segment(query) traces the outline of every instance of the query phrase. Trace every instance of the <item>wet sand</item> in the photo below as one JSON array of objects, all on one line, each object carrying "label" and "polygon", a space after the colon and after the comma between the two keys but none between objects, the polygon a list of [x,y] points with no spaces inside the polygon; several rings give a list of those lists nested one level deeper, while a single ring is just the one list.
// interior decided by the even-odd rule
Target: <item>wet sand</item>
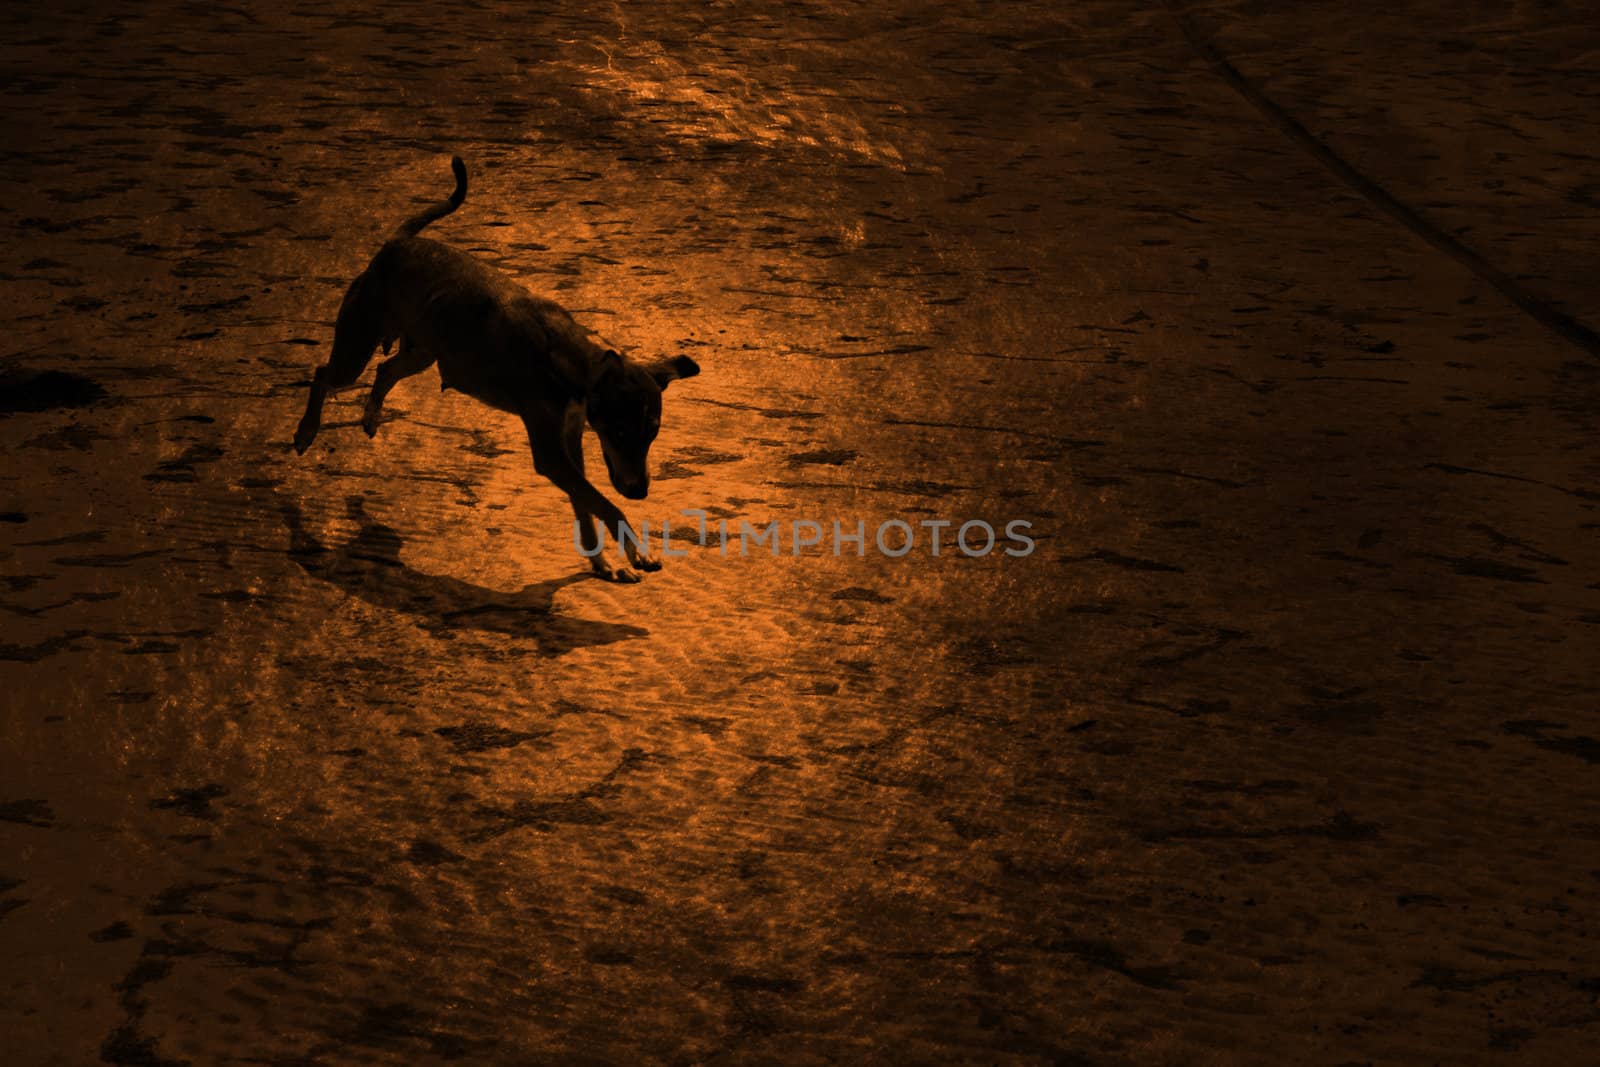
[{"label": "wet sand", "polygon": [[[553,14],[462,4],[84,7],[6,15],[7,132],[0,203],[8,313],[0,423],[0,1032],[21,1063],[811,1062],[1198,1063],[1578,1063],[1600,1038],[1595,959],[1597,680],[1600,365],[1334,176],[1215,72],[1166,7],[1083,5],[565,5]],[[534,476],[521,423],[416,377],[395,388],[375,441],[360,431],[361,390],[330,400],[321,437],[303,458],[288,444],[345,288],[396,222],[448,192],[452,152],[473,169],[467,205],[429,233],[495,263],[631,353],[693,356],[703,374],[669,387],[651,497],[625,509],[656,527],[691,507],[733,522],[1029,521],[1032,555],[726,554],[696,544],[635,587],[589,579],[561,493]],[[1192,6],[1190,26],[1339,157],[1559,312],[1590,321],[1600,242],[1593,12],[1422,3]]]}]

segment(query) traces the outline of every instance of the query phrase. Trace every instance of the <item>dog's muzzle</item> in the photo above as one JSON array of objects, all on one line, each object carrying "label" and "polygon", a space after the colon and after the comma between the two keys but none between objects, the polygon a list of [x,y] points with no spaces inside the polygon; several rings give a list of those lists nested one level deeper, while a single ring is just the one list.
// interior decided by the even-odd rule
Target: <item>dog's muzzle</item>
[{"label": "dog's muzzle", "polygon": [[648,492],[650,477],[645,463],[632,460],[619,461],[614,452],[608,447],[602,450],[611,485],[624,497],[631,500],[644,500]]}]

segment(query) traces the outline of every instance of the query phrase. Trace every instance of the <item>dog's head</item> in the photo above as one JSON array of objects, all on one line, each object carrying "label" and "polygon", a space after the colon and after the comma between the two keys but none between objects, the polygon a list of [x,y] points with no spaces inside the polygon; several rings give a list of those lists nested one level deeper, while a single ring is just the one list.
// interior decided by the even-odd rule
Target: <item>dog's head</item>
[{"label": "dog's head", "polygon": [[635,363],[613,350],[606,351],[587,402],[587,420],[599,438],[611,483],[624,497],[636,500],[646,498],[649,486],[648,451],[660,428],[663,391],[672,380],[698,375],[700,367],[686,355],[645,363]]}]

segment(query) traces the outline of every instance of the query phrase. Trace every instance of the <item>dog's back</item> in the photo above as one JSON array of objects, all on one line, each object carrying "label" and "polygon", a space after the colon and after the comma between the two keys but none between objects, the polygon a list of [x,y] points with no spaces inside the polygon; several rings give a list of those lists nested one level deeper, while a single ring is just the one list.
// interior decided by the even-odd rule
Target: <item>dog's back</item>
[{"label": "dog's back", "polygon": [[366,271],[382,301],[380,334],[404,338],[404,343],[427,352],[438,361],[442,387],[467,393],[496,407],[507,408],[506,399],[491,382],[539,389],[546,397],[578,397],[587,385],[589,365],[606,347],[556,302],[533,295],[502,272],[470,254],[424,237],[394,237],[381,248]]}]

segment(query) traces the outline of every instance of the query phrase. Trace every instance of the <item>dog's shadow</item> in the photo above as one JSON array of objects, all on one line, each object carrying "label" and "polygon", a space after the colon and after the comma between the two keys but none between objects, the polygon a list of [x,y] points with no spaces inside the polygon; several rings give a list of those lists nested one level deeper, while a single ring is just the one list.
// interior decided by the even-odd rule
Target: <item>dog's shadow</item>
[{"label": "dog's shadow", "polygon": [[554,595],[563,587],[590,578],[586,572],[528,585],[518,592],[503,592],[444,575],[425,574],[408,566],[399,558],[404,541],[399,532],[368,515],[363,498],[355,496],[346,499],[347,515],[360,526],[349,540],[332,547],[322,544],[306,527],[300,506],[280,499],[279,510],[290,536],[289,556],[311,576],[330,583],[382,610],[413,616],[423,628],[433,631],[474,629],[536,640],[540,655],[557,656],[576,648],[647,636],[650,631],[637,626],[576,618],[553,610]]}]

